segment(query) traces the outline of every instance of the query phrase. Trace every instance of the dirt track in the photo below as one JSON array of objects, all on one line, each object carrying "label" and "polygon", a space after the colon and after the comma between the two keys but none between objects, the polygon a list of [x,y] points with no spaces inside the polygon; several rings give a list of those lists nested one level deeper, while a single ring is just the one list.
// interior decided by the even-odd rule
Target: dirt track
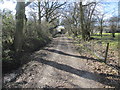
[{"label": "dirt track", "polygon": [[91,72],[86,63],[89,61],[87,60],[97,60],[95,59],[83,56],[80,55],[75,49],[74,45],[72,44],[72,40],[71,40],[66,37],[63,36],[61,37],[54,38],[53,42],[43,49],[36,52],[31,56],[29,57],[33,60],[32,61],[22,67],[22,73],[15,81],[11,82],[6,85],[7,87],[11,87],[32,88],[47,88],[45,87],[52,88],[102,88],[105,86],[109,86],[104,81],[105,79],[99,75],[92,72]]}]

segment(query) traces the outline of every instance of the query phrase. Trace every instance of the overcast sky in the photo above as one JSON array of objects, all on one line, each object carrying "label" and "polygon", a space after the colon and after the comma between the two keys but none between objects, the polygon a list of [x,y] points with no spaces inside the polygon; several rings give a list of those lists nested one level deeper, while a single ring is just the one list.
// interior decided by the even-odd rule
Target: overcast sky
[{"label": "overcast sky", "polygon": [[[106,13],[106,16],[105,19],[109,18],[110,17],[114,15],[116,16],[118,15],[118,0],[103,0],[103,1],[101,0],[102,1],[102,6],[101,7],[99,7],[99,10],[104,13]],[[14,2],[15,0],[3,0],[4,1],[4,3],[0,3],[0,8],[2,10],[6,8],[10,10],[13,11],[13,14],[15,14],[15,7],[16,7],[16,2]],[[68,0],[74,2],[79,0]],[[93,1],[93,0],[89,0],[89,1]],[[27,10],[28,10],[28,7]],[[52,0],[51,1],[52,1]],[[63,0],[64,1],[64,0]],[[95,1],[95,0],[94,1]]]}]

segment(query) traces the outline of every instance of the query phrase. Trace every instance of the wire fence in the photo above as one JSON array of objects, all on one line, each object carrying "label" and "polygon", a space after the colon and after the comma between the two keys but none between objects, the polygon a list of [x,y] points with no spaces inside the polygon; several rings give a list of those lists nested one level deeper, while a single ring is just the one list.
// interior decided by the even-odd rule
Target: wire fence
[{"label": "wire fence", "polygon": [[111,55],[110,57],[109,46],[109,42],[107,42],[103,44],[102,41],[99,41],[97,42],[93,40],[93,41],[88,42],[80,41],[79,44],[79,51],[82,52],[86,52],[86,51],[90,53],[96,57],[96,58],[105,62],[106,62],[107,59],[110,59]]}]

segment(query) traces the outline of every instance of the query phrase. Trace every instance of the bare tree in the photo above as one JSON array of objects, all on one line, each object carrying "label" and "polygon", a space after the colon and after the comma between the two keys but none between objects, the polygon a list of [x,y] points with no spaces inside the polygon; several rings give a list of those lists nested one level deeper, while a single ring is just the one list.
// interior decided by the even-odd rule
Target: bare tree
[{"label": "bare tree", "polygon": [[60,16],[60,10],[64,8],[61,7],[63,6],[67,3],[66,2],[62,3],[60,3],[57,1],[48,1],[50,0],[42,1],[42,0],[37,3],[35,1],[32,6],[31,4],[32,9],[33,7],[33,11],[36,6],[38,9],[38,16],[39,20],[38,21],[40,25],[41,22],[41,20],[44,16],[46,21],[46,22],[51,23],[55,20]]},{"label": "bare tree", "polygon": [[40,25],[41,23],[41,17],[42,19],[41,12],[41,2],[38,2],[38,11],[39,21],[38,19],[39,23]]},{"label": "bare tree", "polygon": [[85,41],[90,39],[90,30],[91,32],[90,28],[91,30],[91,25],[93,17],[92,17],[94,13],[95,9],[95,8],[97,4],[96,2],[87,3],[86,5],[82,5],[82,2],[80,2],[80,22],[82,33],[82,39],[85,40]]},{"label": "bare tree", "polygon": [[[94,18],[93,17],[94,13],[97,3],[95,2],[90,2],[92,3],[89,2],[84,5],[83,4],[82,2],[77,3],[76,1],[74,4],[70,4],[69,7],[69,9],[65,11],[70,14],[64,14],[64,16],[69,22],[71,28],[73,27],[75,29],[72,29],[74,30],[70,29],[76,37],[77,35],[81,34],[82,35],[82,39],[85,40],[85,41],[90,39],[91,26],[92,28],[94,21],[93,23]],[[80,28],[80,29],[77,28],[81,27]]]},{"label": "bare tree", "polygon": [[80,22],[82,33],[82,39],[85,40],[85,36],[84,23],[84,19],[83,21],[84,17],[83,8],[82,2],[80,2]]},{"label": "bare tree", "polygon": [[98,24],[99,22],[100,28],[99,26],[100,32],[100,34],[102,38],[103,29],[104,19],[104,15],[106,14],[103,14],[98,16],[97,14]]},{"label": "bare tree", "polygon": [[111,30],[113,39],[115,37],[115,33],[117,28],[118,18],[119,17],[111,17],[110,20],[109,19]]},{"label": "bare tree", "polygon": [[23,30],[24,22],[25,8],[25,2],[17,2],[16,11],[16,29],[14,41],[15,49],[16,53],[17,52],[21,51],[22,47],[22,41],[23,37],[22,39],[23,35]]},{"label": "bare tree", "polygon": [[62,6],[66,4],[66,2],[65,2],[61,4],[59,2],[55,1],[50,3],[51,2],[47,1],[45,2],[44,3],[45,16],[46,22],[52,23],[51,22],[53,21],[58,17],[60,16],[58,12],[56,10],[60,9]]},{"label": "bare tree", "polygon": [[17,2],[16,9],[16,28],[14,40],[14,44],[15,50],[16,52],[20,52],[22,49],[23,35],[23,31],[25,16],[25,7],[29,5],[31,2],[27,2],[25,5],[25,2]]}]

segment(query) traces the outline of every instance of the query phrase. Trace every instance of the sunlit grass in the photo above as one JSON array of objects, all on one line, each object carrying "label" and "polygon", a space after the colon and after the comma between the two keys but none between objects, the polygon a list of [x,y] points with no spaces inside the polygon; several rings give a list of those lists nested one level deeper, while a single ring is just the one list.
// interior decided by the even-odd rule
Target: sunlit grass
[{"label": "sunlit grass", "polygon": [[[112,37],[112,33],[103,33],[103,34],[102,38],[99,33],[94,33],[91,37],[95,38],[94,41],[97,42],[102,42],[103,46],[107,44],[108,42],[109,44],[109,46],[114,49],[114,48],[118,48],[118,42],[120,39],[120,33],[115,33],[115,38]],[[78,35],[77,38],[82,38],[82,36],[80,35]],[[73,38],[69,36],[68,38]]]},{"label": "sunlit grass", "polygon": [[68,36],[68,38],[72,39],[72,36]]},{"label": "sunlit grass", "polygon": [[99,34],[100,33],[94,33],[96,34],[92,35],[92,37],[97,39],[99,40],[95,40],[103,43],[101,44],[105,45],[108,43],[109,43],[110,47],[115,48],[119,47],[118,46],[118,42],[120,34],[120,33],[115,33],[115,38],[113,38],[111,33],[103,33],[103,34],[102,38]]}]

